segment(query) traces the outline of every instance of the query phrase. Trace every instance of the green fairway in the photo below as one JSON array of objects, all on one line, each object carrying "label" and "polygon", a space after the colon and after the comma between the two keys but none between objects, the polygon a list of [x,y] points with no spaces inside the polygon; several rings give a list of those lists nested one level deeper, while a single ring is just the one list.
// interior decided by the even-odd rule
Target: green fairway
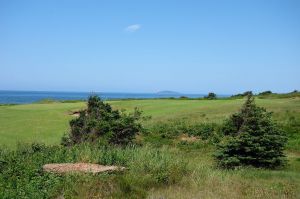
[{"label": "green fairway", "polygon": [[[6,105],[0,106],[0,145],[5,145],[9,147],[14,147],[17,142],[29,142],[36,141],[48,144],[55,144],[59,143],[62,135],[68,131],[68,122],[73,116],[69,115],[72,111],[81,109],[85,107],[85,102],[79,102],[75,103],[54,103],[44,104]],[[154,125],[159,121],[165,121],[177,119],[182,120],[186,120],[190,122],[221,122],[228,116],[239,109],[244,100],[240,99],[216,100],[183,100],[161,99],[156,99],[152,100],[132,100],[110,101],[114,108],[125,109],[129,111],[136,107],[140,108],[147,115],[152,116],[151,120],[145,121],[145,126]],[[300,98],[288,99],[257,99],[257,104],[265,107],[270,111],[274,111],[274,119],[280,122],[285,122],[288,117],[292,116],[298,119],[300,118]]]},{"label": "green fairway", "polygon": [[68,121],[73,117],[68,114],[68,111],[82,107],[84,107],[84,103],[55,103],[51,104],[34,104],[22,105],[4,106],[0,106],[0,137],[1,135],[0,143],[9,146],[14,146],[18,142],[30,142],[34,141],[43,142],[49,144],[59,143],[60,139],[62,135],[68,128]]}]

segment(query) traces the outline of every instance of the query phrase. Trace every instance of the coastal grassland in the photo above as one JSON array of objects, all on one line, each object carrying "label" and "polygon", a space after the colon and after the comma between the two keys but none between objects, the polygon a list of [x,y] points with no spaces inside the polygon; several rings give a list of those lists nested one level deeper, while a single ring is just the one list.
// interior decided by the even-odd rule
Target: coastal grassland
[{"label": "coastal grassland", "polygon": [[48,144],[52,144],[59,143],[62,135],[68,128],[69,125],[68,122],[72,117],[69,113],[70,110],[77,109],[84,107],[84,103],[43,103],[41,104],[11,105],[4,105],[0,106],[0,145],[5,145],[8,147],[15,147],[17,142],[31,142],[35,141],[44,143]]},{"label": "coastal grassland", "polygon": [[[68,148],[60,146],[46,146],[35,144],[30,146],[21,145],[15,150],[0,150],[1,167],[0,180],[0,198],[58,198],[62,196],[66,198],[160,198],[226,198],[230,199],[249,198],[296,198],[300,197],[300,167],[299,154],[288,153],[290,164],[286,168],[277,170],[270,170],[250,168],[243,168],[235,170],[225,170],[217,168],[212,157],[215,148],[200,140],[192,149],[188,146],[184,147],[166,146],[157,148],[150,145],[136,146],[129,146],[125,148],[107,147],[100,144],[93,145],[87,144],[82,144]],[[106,165],[118,165],[125,166],[126,170],[122,172],[98,174],[97,175],[79,174],[58,175],[42,172],[42,165],[46,163],[59,163],[61,162],[85,162],[98,163]]]},{"label": "coastal grassland", "polygon": [[[285,152],[289,161],[287,167],[274,170],[261,169],[246,167],[234,170],[226,170],[217,168],[213,156],[215,152],[215,146],[212,139],[204,139],[207,132],[210,132],[210,124],[215,123],[217,127],[225,118],[240,108],[244,100],[240,99],[208,100],[185,100],[167,99],[110,101],[114,108],[131,110],[135,107],[139,107],[144,113],[152,118],[142,123],[152,132],[140,135],[138,145],[123,147],[111,147],[100,142],[93,144],[84,143],[70,147],[65,147],[58,145],[63,134],[68,131],[68,121],[73,117],[70,113],[85,107],[85,102],[67,103],[50,103],[6,106],[0,106],[0,176],[0,198],[58,198],[62,196],[66,198],[229,198],[300,198],[300,138],[299,134],[300,98],[285,98],[283,99],[257,99],[257,104],[274,112],[274,119],[287,130],[289,138],[288,148]],[[64,163],[66,162],[85,162],[125,166],[126,170],[119,173],[109,173],[93,175],[74,174],[64,175],[58,175],[42,172],[42,165],[46,163]],[[203,137],[199,139],[181,139],[184,133],[194,135],[198,130]],[[30,143],[34,141],[45,144],[16,144],[25,142]],[[206,124],[203,126],[192,126],[196,124]]]},{"label": "coastal grassland", "polygon": [[[68,121],[74,116],[71,115],[72,111],[79,110],[85,107],[85,102],[67,103],[58,103],[25,104],[27,105],[4,105],[0,106],[0,145],[5,145],[8,147],[15,147],[17,142],[30,142],[35,141],[50,144],[58,144],[63,134],[67,132],[69,127]],[[166,122],[176,120],[185,121],[189,123],[204,123],[208,122],[221,123],[227,117],[238,110],[244,101],[243,99],[206,100],[188,100],[166,99],[153,99],[149,100],[131,100],[109,101],[114,108],[123,109],[130,111],[137,107],[141,109],[146,116],[151,116],[151,119],[143,122],[146,127],[154,126],[159,122]],[[256,101],[259,106],[266,107],[267,110],[274,112],[274,119],[281,123],[288,123],[292,117],[296,122],[300,120],[300,98],[286,98],[284,99],[257,99]]]},{"label": "coastal grassland", "polygon": [[[109,102],[115,107],[120,109],[125,108],[123,109],[131,110],[135,107],[137,107],[144,111],[146,115],[152,116],[152,119],[147,122],[146,125],[154,124],[157,122],[179,119],[185,120],[191,122],[213,122],[220,123],[227,117],[233,113],[240,109],[241,105],[244,103],[244,99],[231,99],[209,100],[174,100],[168,99],[166,100],[133,100],[113,101]],[[274,114],[274,120],[281,121],[287,118],[287,114],[291,114],[300,119],[300,98],[287,98],[285,99],[256,99],[257,105],[265,107],[268,111],[272,111]]]}]

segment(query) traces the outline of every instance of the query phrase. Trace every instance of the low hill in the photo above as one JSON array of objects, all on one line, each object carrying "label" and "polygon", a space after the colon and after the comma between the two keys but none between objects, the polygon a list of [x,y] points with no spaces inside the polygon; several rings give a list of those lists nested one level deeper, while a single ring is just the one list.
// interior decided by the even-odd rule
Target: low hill
[{"label": "low hill", "polygon": [[179,95],[180,93],[179,92],[171,91],[160,91],[155,94],[162,95]]}]

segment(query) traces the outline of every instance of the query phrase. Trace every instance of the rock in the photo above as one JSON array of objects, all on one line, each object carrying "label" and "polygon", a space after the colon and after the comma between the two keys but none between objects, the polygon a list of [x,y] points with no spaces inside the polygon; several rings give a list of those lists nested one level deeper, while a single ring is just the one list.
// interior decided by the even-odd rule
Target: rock
[{"label": "rock", "polygon": [[124,167],[114,166],[106,166],[97,164],[85,163],[60,163],[58,164],[46,164],[43,166],[43,170],[46,172],[61,173],[80,172],[87,173],[93,173],[93,174],[102,172],[111,171],[121,171],[125,169]]}]

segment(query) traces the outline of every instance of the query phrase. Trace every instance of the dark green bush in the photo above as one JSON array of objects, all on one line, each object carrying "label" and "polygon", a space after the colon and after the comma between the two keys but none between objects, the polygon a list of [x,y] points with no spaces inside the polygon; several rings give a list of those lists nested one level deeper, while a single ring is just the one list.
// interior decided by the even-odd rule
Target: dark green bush
[{"label": "dark green bush", "polygon": [[256,167],[273,168],[285,165],[285,156],[283,152],[287,139],[285,133],[280,129],[277,126],[271,119],[271,113],[262,108],[255,105],[253,96],[248,94],[248,97],[240,112],[232,115],[224,124],[222,130],[227,137],[224,139],[218,147],[218,151],[216,156],[218,163],[221,167],[229,168],[248,165]]},{"label": "dark green bush", "polygon": [[186,96],[180,96],[179,99],[190,99]]},{"label": "dark green bush", "polygon": [[207,93],[209,94],[203,98],[207,99],[211,99],[209,100],[216,99],[217,99],[217,95],[215,93],[209,92],[211,93]]},{"label": "dark green bush", "polygon": [[111,144],[125,145],[131,142],[137,133],[142,130],[142,126],[138,121],[141,117],[141,113],[139,110],[135,109],[133,113],[128,114],[117,110],[113,110],[109,104],[105,103],[97,96],[91,96],[88,100],[87,109],[80,111],[79,117],[74,119],[70,121],[71,131],[69,135],[63,137],[62,142],[63,145],[71,145],[87,141],[92,142],[96,141],[100,138],[106,141]]},{"label": "dark green bush", "polygon": [[268,95],[272,94],[272,91],[265,91],[258,94],[259,95]]},{"label": "dark green bush", "polygon": [[235,95],[232,95],[231,98],[241,98],[245,97],[249,95],[253,95],[252,91],[246,91],[243,93],[239,93]]}]

